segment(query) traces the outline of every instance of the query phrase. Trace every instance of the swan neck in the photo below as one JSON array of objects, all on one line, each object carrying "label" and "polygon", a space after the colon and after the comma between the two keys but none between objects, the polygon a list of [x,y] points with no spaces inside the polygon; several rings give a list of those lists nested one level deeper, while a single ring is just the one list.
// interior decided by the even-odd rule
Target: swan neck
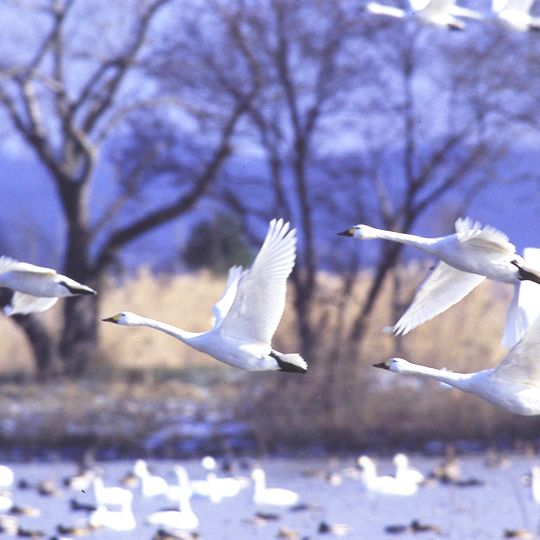
[{"label": "swan neck", "polygon": [[200,333],[189,332],[169,324],[163,322],[148,318],[142,317],[138,317],[138,322],[134,325],[140,326],[144,326],[158,330],[174,337],[186,343],[188,343],[194,338],[200,335]]},{"label": "swan neck", "polygon": [[373,229],[373,233],[378,239],[388,240],[423,249],[429,248],[434,243],[435,239],[421,237],[416,235],[391,231],[387,231],[379,229]]},{"label": "swan neck", "polygon": [[410,363],[406,366],[400,368],[400,373],[408,375],[414,375],[434,379],[460,389],[463,390],[468,390],[470,380],[474,374],[465,374],[423,366]]}]

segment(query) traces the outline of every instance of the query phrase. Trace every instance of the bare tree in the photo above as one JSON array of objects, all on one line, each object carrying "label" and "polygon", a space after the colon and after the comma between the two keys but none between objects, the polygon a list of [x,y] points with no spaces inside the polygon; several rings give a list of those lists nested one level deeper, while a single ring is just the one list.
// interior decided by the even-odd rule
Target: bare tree
[{"label": "bare tree", "polygon": [[[176,99],[174,90],[166,95],[145,83],[141,65],[148,57],[159,36],[157,19],[174,4],[173,0],[124,0],[112,6],[106,2],[87,3],[75,0],[37,0],[25,2],[12,2],[9,7],[27,30],[34,27],[36,37],[15,51],[8,31],[0,59],[0,103],[14,130],[45,167],[59,197],[66,228],[63,273],[99,289],[104,274],[114,261],[116,253],[141,235],[189,211],[205,193],[231,151],[231,138],[247,104],[242,100],[229,101],[228,106],[206,120],[215,135],[207,140],[204,155],[195,169],[189,169],[181,159],[174,159],[174,152],[169,148],[169,160],[164,170],[163,163],[156,164],[156,173],[175,176],[176,193],[165,202],[156,200],[151,208],[138,209],[116,220],[128,203],[140,193],[151,174],[152,162],[134,164],[134,180],[113,191],[115,197],[106,208],[90,208],[90,196],[100,155],[123,135],[134,133],[129,129],[144,110],[144,115],[160,117],[162,107],[167,106],[169,115],[178,131],[205,113],[199,106],[195,112],[188,101]],[[65,373],[76,376],[83,373],[96,351],[98,297],[77,297],[65,302],[64,321],[59,350]],[[160,146],[171,130],[158,133],[145,157],[157,163],[161,159]],[[36,349],[43,349],[32,332],[27,332]],[[175,62],[182,62],[182,51],[178,51]]]}]

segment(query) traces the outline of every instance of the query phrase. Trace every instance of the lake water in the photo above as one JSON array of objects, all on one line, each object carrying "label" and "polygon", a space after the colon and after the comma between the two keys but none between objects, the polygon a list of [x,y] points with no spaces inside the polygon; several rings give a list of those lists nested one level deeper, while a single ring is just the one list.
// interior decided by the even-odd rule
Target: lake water
[{"label": "lake water", "polygon": [[[505,467],[487,468],[481,456],[460,458],[462,478],[474,477],[484,481],[484,486],[466,488],[436,484],[420,488],[417,494],[409,497],[378,496],[364,492],[359,482],[342,474],[342,485],[332,485],[318,474],[305,474],[319,471],[340,473],[355,462],[351,459],[273,459],[251,460],[266,469],[268,486],[289,488],[299,492],[302,502],[313,504],[315,508],[294,512],[282,509],[258,508],[252,502],[252,486],[248,487],[237,496],[219,503],[193,498],[192,505],[200,520],[200,536],[205,540],[275,539],[282,526],[299,532],[299,539],[333,538],[332,534],[317,533],[320,522],[347,524],[350,529],[345,538],[371,540],[390,538],[443,538],[459,540],[491,540],[503,537],[503,530],[522,528],[535,531],[539,525],[540,509],[532,500],[530,490],[523,478],[538,459],[509,454]],[[42,497],[33,489],[14,489],[13,496],[15,504],[36,506],[42,509],[41,517],[20,517],[20,524],[27,529],[40,529],[52,537],[57,524],[69,525],[84,524],[87,519],[86,513],[70,511],[69,499],[74,497],[80,502],[93,503],[93,492],[73,492],[64,487],[57,497]],[[171,503],[161,497],[147,499],[134,489],[134,510],[138,523],[137,529],[129,532],[96,530],[87,537],[99,540],[139,540],[152,538],[155,528],[144,523],[144,517],[159,508],[171,507]],[[17,479],[25,479],[32,483],[46,479],[56,480],[60,487],[62,478],[75,473],[75,467],[68,463],[11,464]],[[440,528],[440,534],[433,533],[390,535],[383,529],[390,524],[409,524],[413,518]],[[106,485],[119,484],[119,480],[132,466],[132,462],[100,463]],[[152,471],[174,483],[173,461],[149,461]],[[411,464],[426,474],[441,460],[411,455]],[[279,514],[280,518],[261,526],[250,521],[258,509]],[[192,479],[203,478],[205,473],[198,461],[182,462]],[[378,459],[380,474],[391,474],[393,469],[390,459]],[[249,471],[238,471],[248,477]]]}]

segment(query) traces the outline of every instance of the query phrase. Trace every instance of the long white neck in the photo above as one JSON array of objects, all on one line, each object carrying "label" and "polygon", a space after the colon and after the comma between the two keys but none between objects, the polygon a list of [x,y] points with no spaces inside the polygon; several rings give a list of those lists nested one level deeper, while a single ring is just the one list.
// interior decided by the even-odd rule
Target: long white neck
[{"label": "long white neck", "polygon": [[185,343],[190,343],[195,338],[201,335],[201,333],[188,332],[172,325],[148,318],[136,315],[138,316],[130,322],[129,326],[144,326],[158,330],[174,337]]},{"label": "long white neck", "polygon": [[439,239],[435,238],[426,238],[415,235],[378,229],[373,227],[363,225],[361,232],[361,239],[380,239],[393,241],[428,251]]},{"label": "long white neck", "polygon": [[419,376],[434,379],[465,391],[469,391],[471,379],[475,377],[478,373],[470,373],[466,374],[453,372],[429,367],[403,361],[398,368],[391,370],[402,374]]}]

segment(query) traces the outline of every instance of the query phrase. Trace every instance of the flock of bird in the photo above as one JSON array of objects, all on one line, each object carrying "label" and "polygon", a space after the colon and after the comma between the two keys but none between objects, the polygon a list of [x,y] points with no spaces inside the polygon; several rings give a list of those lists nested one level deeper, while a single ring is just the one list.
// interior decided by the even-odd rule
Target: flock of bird
[{"label": "flock of bird", "polygon": [[[511,347],[507,355],[495,368],[464,374],[417,365],[400,358],[374,364],[376,367],[402,374],[431,378],[477,396],[521,415],[540,415],[540,316],[523,293],[522,282],[527,281],[540,285],[540,269],[516,253],[516,249],[504,233],[466,218],[455,221],[456,233],[441,237],[431,238],[377,229],[366,225],[357,225],[337,234],[361,240],[379,239],[397,242],[418,248],[439,259],[438,265],[418,291],[411,305],[393,328],[395,334],[405,334],[451,307],[462,299],[486,278],[514,285],[514,293],[508,312],[502,344]],[[273,219],[270,223],[266,237],[250,269],[235,266],[230,269],[224,293],[213,309],[213,327],[208,331],[199,333],[189,332],[168,324],[125,311],[103,320],[120,325],[149,327],[168,334],[198,350],[232,366],[250,371],[275,370],[302,373],[307,372],[307,363],[298,353],[281,353],[271,347],[271,341],[285,308],[287,278],[293,270],[296,256],[296,232],[286,221]],[[0,287],[10,288],[14,292],[11,303],[3,310],[8,314],[43,310],[46,305],[50,307],[59,297],[81,294],[95,294],[93,290],[51,270],[4,258],[0,259]]]},{"label": "flock of bird", "polygon": [[[352,466],[346,466],[335,460],[308,466],[299,475],[313,483],[310,492],[315,501],[310,503],[299,493],[287,488],[266,486],[266,472],[259,466],[252,467],[245,459],[232,465],[239,465],[239,474],[224,473],[212,456],[206,456],[200,462],[206,474],[202,479],[190,479],[185,467],[177,463],[163,476],[153,474],[143,459],[136,460],[130,470],[114,482],[102,480],[103,469],[95,464],[80,468],[76,474],[64,477],[61,484],[51,479],[32,482],[16,476],[10,467],[0,464],[0,535],[65,540],[88,535],[96,531],[135,531],[139,539],[142,533],[141,524],[154,530],[153,540],[192,540],[198,537],[201,522],[190,501],[196,499],[217,505],[244,492],[251,502],[250,514],[235,517],[254,526],[265,526],[271,522],[286,521],[289,513],[309,513],[310,520],[300,520],[305,525],[318,521],[317,535],[328,533],[333,536],[356,534],[348,524],[328,522],[325,518],[328,511],[319,505],[321,501],[322,481],[338,498],[348,491],[340,491],[346,481],[359,495],[363,492],[367,504],[389,497],[394,499],[416,496],[420,490],[432,489],[438,485],[459,488],[478,488],[485,485],[482,479],[462,477],[460,461],[450,451],[442,462],[424,473],[410,465],[408,456],[400,452],[393,457],[394,472],[390,475],[379,475],[375,461],[366,455],[360,455]],[[31,527],[31,520],[42,515],[42,507],[20,504],[24,491],[35,490],[41,497],[55,497],[56,522],[48,519],[49,524],[56,523],[53,535],[44,528],[39,529]],[[383,527],[385,533],[394,535],[425,532],[444,534],[438,526],[413,519],[407,524],[389,524]],[[521,475],[521,484],[528,486],[530,500],[540,505],[540,467],[533,466],[529,475]],[[312,538],[284,524],[278,531],[277,537],[289,540],[301,540]],[[486,467],[506,468],[512,464],[506,459],[488,455],[483,462]],[[65,511],[61,511],[61,500],[68,503]],[[520,535],[511,536],[509,530],[507,537],[528,538]]]},{"label": "flock of bird", "polygon": [[491,11],[486,14],[457,5],[455,0],[409,0],[410,8],[406,10],[375,2],[368,2],[365,7],[368,12],[379,15],[403,19],[411,19],[423,24],[455,30],[461,30],[465,29],[465,23],[460,19],[470,19],[490,23],[494,23],[506,29],[518,32],[535,31],[540,30],[540,17],[531,16],[530,13],[534,0],[492,0]]}]

